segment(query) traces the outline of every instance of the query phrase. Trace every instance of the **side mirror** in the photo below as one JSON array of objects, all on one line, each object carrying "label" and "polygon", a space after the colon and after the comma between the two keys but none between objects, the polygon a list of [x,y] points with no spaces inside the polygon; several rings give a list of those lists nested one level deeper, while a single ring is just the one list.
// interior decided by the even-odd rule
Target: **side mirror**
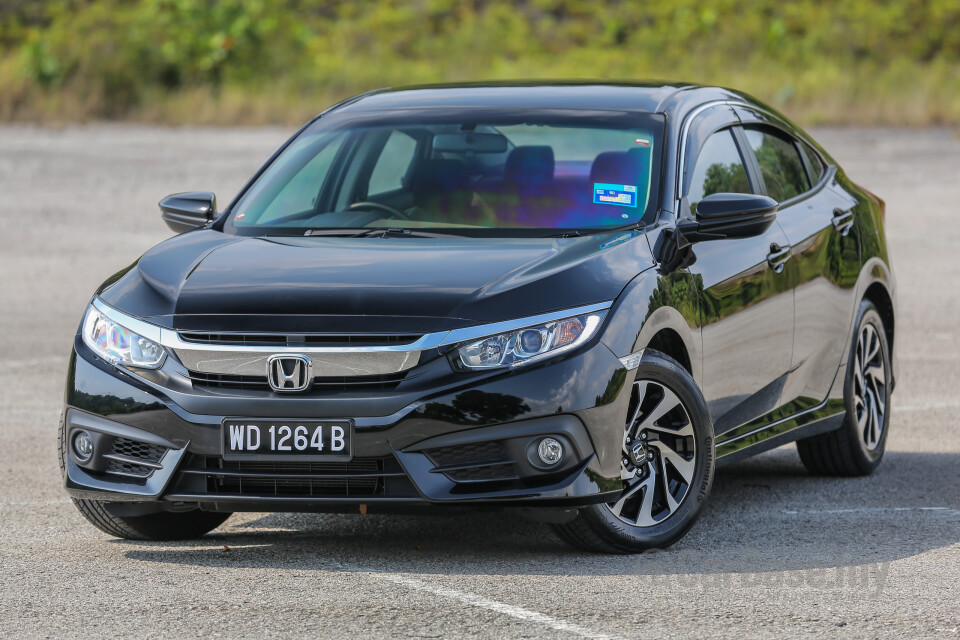
[{"label": "side mirror", "polygon": [[750,194],[717,193],[704,198],[697,204],[696,220],[683,220],[678,225],[679,231],[688,242],[697,242],[717,239],[754,237],[763,234],[775,221],[779,205],[775,200],[766,196]]},{"label": "side mirror", "polygon": [[205,225],[214,217],[216,210],[216,196],[211,192],[187,192],[168,196],[159,202],[162,218],[169,228],[178,233]]}]

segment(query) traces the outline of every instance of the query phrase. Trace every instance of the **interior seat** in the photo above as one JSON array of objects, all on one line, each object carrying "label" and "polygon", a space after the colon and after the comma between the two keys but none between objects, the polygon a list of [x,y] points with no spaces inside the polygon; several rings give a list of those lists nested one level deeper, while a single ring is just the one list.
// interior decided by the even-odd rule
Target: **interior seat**
[{"label": "interior seat", "polygon": [[415,209],[411,217],[424,220],[440,220],[448,222],[466,222],[469,217],[468,211],[471,207],[472,193],[470,182],[469,170],[463,162],[457,159],[434,158],[421,161],[415,169],[409,186],[414,198]]},{"label": "interior seat", "polygon": [[517,226],[528,227],[553,226],[552,221],[556,213],[556,194],[553,189],[555,164],[553,148],[545,145],[529,145],[514,148],[507,157],[502,185],[498,195],[500,215],[504,222]]}]

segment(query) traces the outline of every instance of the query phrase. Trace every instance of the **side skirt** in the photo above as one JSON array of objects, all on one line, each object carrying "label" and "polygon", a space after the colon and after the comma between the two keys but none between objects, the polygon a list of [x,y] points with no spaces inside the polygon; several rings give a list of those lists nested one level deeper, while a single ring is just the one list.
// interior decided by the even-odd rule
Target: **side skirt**
[{"label": "side skirt", "polygon": [[716,444],[717,467],[749,457],[799,439],[821,434],[838,429],[842,426],[845,415],[845,407],[843,399],[828,399],[819,405],[803,412],[732,439]]}]

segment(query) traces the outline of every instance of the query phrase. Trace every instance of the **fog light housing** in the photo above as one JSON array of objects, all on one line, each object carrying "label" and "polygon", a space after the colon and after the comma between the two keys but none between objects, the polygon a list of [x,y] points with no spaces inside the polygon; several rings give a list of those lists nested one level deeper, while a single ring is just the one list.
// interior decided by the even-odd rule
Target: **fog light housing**
[{"label": "fog light housing", "polygon": [[92,436],[86,430],[79,430],[74,435],[72,441],[73,450],[75,455],[80,462],[86,462],[90,460],[93,455],[94,449],[94,442]]},{"label": "fog light housing", "polygon": [[558,464],[562,460],[564,452],[562,444],[556,438],[548,437],[543,439],[538,443],[537,452],[541,462],[546,465],[551,466]]}]

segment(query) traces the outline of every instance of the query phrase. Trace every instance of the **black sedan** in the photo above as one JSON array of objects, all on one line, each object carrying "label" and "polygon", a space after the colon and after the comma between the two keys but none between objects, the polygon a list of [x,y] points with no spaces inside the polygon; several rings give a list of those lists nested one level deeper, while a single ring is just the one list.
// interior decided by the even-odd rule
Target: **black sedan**
[{"label": "black sedan", "polygon": [[226,208],[219,212],[211,192],[180,193],[160,201],[163,218],[178,233],[105,282],[92,299],[74,341],[60,432],[60,457],[67,490],[88,521],[113,536],[138,539],[190,538],[211,531],[235,511],[441,512],[453,505],[511,509],[552,524],[562,538],[581,548],[605,552],[635,552],[668,546],[692,527],[709,493],[715,466],[794,441],[805,466],[817,474],[868,475],[880,462],[887,437],[894,380],[895,285],[885,241],[883,200],[854,184],[818,144],[776,111],[741,93],[709,86],[569,82],[415,87],[371,92],[339,103],[308,123],[278,150]]}]

